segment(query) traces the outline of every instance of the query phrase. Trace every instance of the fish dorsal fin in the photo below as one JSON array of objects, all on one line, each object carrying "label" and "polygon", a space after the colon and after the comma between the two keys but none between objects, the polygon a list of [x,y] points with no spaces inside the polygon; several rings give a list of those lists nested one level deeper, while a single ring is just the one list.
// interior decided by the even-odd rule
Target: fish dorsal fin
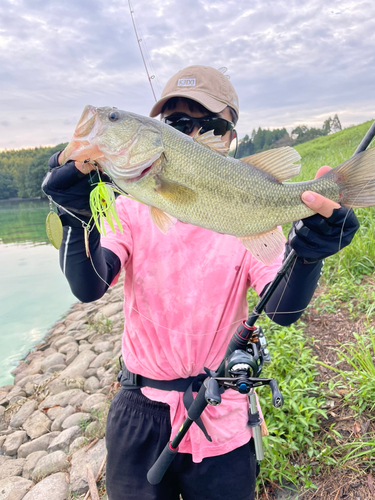
[{"label": "fish dorsal fin", "polygon": [[271,265],[284,250],[285,244],[285,239],[282,232],[276,227],[269,231],[265,232],[238,238],[245,247],[259,261],[266,265]]},{"label": "fish dorsal fin", "polygon": [[259,169],[271,175],[281,182],[290,179],[298,174],[300,170],[300,164],[294,164],[301,158],[298,152],[294,148],[288,147],[282,147],[255,154],[246,158],[242,158],[239,160],[253,165]]},{"label": "fish dorsal fin", "polygon": [[149,206],[149,211],[152,222],[153,221],[163,234],[167,234],[173,227],[176,224],[177,220],[176,218],[172,216],[167,214],[161,210],[155,207]]},{"label": "fish dorsal fin", "polygon": [[171,202],[182,204],[190,203],[195,201],[197,197],[197,193],[190,188],[184,185],[174,181],[172,181],[161,176],[156,176],[156,186],[155,191],[165,199]]},{"label": "fish dorsal fin", "polygon": [[199,129],[192,138],[196,142],[201,145],[211,150],[219,153],[224,156],[228,154],[228,148],[225,143],[221,140],[221,136],[215,136],[213,130],[207,132],[201,135],[199,133],[201,129]]}]

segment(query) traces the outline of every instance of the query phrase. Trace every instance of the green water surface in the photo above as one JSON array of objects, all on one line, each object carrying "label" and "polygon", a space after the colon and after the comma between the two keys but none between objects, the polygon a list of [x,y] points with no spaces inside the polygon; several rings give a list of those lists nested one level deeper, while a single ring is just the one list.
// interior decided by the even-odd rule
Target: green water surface
[{"label": "green water surface", "polygon": [[44,200],[15,200],[13,201],[0,201],[0,386],[14,381],[11,371],[32,347],[42,339],[49,329],[69,308],[77,300],[72,294],[58,263],[58,251],[49,243],[45,229],[45,220],[49,210],[49,203]]}]

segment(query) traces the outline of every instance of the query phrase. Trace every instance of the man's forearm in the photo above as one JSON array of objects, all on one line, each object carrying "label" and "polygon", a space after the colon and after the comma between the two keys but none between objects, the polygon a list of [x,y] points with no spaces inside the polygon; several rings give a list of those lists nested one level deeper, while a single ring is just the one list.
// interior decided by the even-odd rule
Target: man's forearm
[{"label": "man's forearm", "polygon": [[78,227],[64,226],[63,231],[63,242],[60,248],[60,266],[68,281],[74,295],[82,302],[90,302],[98,299],[104,295],[114,277],[117,275],[120,269],[120,260],[114,253],[109,250],[101,248],[100,241],[100,236],[96,228],[91,231],[89,241],[90,258],[87,257],[86,252],[83,227]]},{"label": "man's forearm", "polygon": [[[303,263],[300,259],[297,259],[292,269],[287,272],[265,307],[265,311],[268,316],[279,325],[288,326],[298,320],[310,302],[318,283],[322,271],[323,261],[320,261],[310,264]],[[287,255],[291,249],[287,244]]]}]

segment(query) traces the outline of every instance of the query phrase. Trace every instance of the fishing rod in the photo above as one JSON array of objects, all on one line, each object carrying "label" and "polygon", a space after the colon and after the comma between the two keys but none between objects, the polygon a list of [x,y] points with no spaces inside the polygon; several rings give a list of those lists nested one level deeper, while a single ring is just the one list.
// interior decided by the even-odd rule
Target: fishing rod
[{"label": "fishing rod", "polygon": [[[254,327],[255,323],[263,311],[266,305],[281,281],[294,264],[297,258],[296,252],[292,249],[264,294],[255,306],[247,320],[240,325],[234,333],[227,347],[224,357],[216,371],[204,369],[207,375],[200,388],[195,399],[188,409],[187,417],[174,437],[165,447],[147,474],[148,482],[154,485],[159,484],[168,468],[178,452],[179,445],[193,423],[197,421],[208,404],[215,406],[221,403],[221,395],[225,390],[230,388],[248,396],[250,410],[248,424],[252,429],[256,456],[258,462],[264,458],[260,425],[261,421],[256,402],[255,388],[265,385],[269,385],[272,395],[272,403],[274,407],[279,408],[283,405],[283,397],[278,388],[277,380],[270,378],[258,378],[268,354],[265,348],[266,344],[262,338],[262,331],[260,327]],[[375,135],[375,120],[356,150],[353,156],[367,149]]]},{"label": "fishing rod", "polygon": [[155,101],[156,103],[157,99],[153,88],[152,82],[151,80],[155,77],[154,75],[150,76],[146,63],[142,49],[141,44],[142,39],[139,38],[134,18],[134,11],[131,6],[130,1],[131,0],[128,0],[129,8],[132,20],[133,26],[137,40],[143,62],[150,85]]}]

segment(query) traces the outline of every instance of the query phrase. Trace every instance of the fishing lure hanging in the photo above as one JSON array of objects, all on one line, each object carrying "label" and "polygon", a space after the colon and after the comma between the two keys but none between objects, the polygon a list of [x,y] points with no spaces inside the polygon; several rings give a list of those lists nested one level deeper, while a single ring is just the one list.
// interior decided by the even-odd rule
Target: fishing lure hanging
[{"label": "fishing lure hanging", "polygon": [[[101,179],[98,167],[96,171],[99,178],[99,181],[91,191],[89,201],[93,219],[98,230],[101,234],[106,235],[104,220],[105,219],[113,232],[116,232],[115,227],[115,222],[122,233],[123,229],[117,213],[115,201],[115,193],[112,187],[101,180]],[[89,162],[91,164],[91,160],[87,160],[83,163]],[[96,162],[92,162],[96,167],[98,166]]]},{"label": "fishing lure hanging", "polygon": [[54,212],[51,199],[49,199],[49,203],[50,211],[47,216],[46,221],[46,230],[47,236],[52,245],[57,249],[59,249],[61,245],[63,236],[63,227],[60,219],[58,215]]}]

